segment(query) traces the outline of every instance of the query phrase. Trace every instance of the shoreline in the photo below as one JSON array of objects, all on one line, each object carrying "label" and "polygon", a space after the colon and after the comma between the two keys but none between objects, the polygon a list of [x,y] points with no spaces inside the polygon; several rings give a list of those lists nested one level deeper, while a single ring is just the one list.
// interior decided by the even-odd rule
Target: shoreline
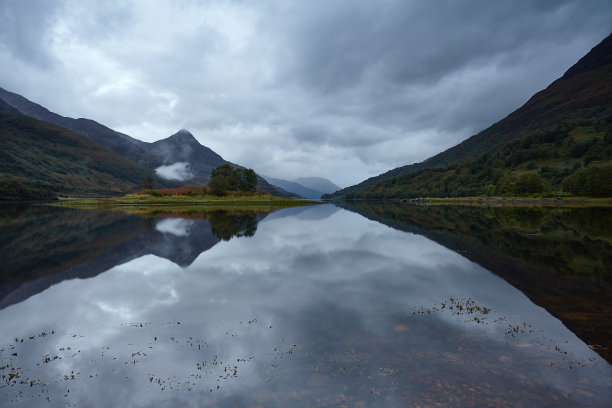
[{"label": "shoreline", "polygon": [[363,201],[397,203],[404,203],[414,205],[455,205],[472,206],[493,207],[512,206],[565,207],[612,207],[612,198],[574,197],[501,197],[497,196],[487,197],[477,197],[457,197],[449,198],[427,197],[396,199],[381,199],[373,200],[365,199],[343,200],[330,200],[329,202]]},{"label": "shoreline", "polygon": [[313,205],[322,203],[313,201],[301,199],[295,199],[262,195],[239,195],[217,196],[208,195],[204,196],[185,196],[181,195],[167,196],[135,195],[130,195],[121,197],[110,197],[75,199],[60,199],[47,205],[72,208],[89,209],[100,208],[104,209],[113,208],[153,207],[157,208],[186,207],[193,209],[199,207],[207,208],[218,207],[246,207],[271,206],[281,208],[285,207]]}]

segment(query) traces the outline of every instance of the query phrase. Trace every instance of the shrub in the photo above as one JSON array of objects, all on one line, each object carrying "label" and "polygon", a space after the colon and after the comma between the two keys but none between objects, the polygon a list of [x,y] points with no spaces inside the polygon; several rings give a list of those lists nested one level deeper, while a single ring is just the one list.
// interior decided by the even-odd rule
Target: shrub
[{"label": "shrub", "polygon": [[599,166],[593,166],[579,170],[573,175],[565,178],[562,183],[562,187],[566,191],[576,195],[607,197],[612,197],[612,163]]},{"label": "shrub", "polygon": [[515,189],[516,193],[521,194],[528,194],[541,193],[544,189],[544,184],[541,178],[535,173],[529,172],[521,175],[518,179],[516,183]]}]

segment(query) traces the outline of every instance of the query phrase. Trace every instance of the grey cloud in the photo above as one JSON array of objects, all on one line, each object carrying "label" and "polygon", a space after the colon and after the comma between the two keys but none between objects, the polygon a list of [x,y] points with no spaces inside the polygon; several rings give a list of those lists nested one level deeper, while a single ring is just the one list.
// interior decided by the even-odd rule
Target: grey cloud
[{"label": "grey cloud", "polygon": [[134,23],[136,17],[130,3],[124,0],[108,0],[103,2],[87,1],[81,1],[67,0],[63,5],[61,12],[64,16],[69,16],[71,21],[67,28],[71,35],[82,37],[86,36],[89,42],[96,43],[112,38],[117,35],[122,36],[125,34],[129,26]]},{"label": "grey cloud", "polygon": [[340,147],[350,145],[356,147],[365,147],[384,142],[389,136],[389,132],[380,132],[378,128],[372,129],[363,129],[368,126],[358,121],[343,121],[331,119],[320,123],[310,123],[298,124],[292,128],[292,136],[299,145],[314,146],[327,145]]},{"label": "grey cloud", "polygon": [[[337,112],[344,105],[355,102],[366,107],[370,114],[366,113],[368,121],[392,121],[403,126],[419,127],[419,116],[437,115],[434,106],[423,106],[419,91],[407,100],[402,95],[415,86],[433,86],[447,76],[489,65],[542,66],[541,60],[552,57],[544,54],[534,55],[529,50],[551,48],[557,52],[558,45],[573,39],[587,30],[581,28],[567,29],[576,26],[575,20],[589,19],[603,31],[610,26],[610,18],[589,16],[582,2],[515,2],[511,3],[452,2],[434,3],[386,2],[382,5],[375,3],[358,3],[353,7],[342,2],[326,7],[316,4],[282,27],[290,32],[293,60],[283,78],[301,82],[304,86],[325,94],[328,102]],[[512,85],[524,91],[523,98],[556,76],[534,70],[532,74],[541,81]],[[517,99],[513,96],[511,104],[504,104],[484,120],[478,120],[478,128],[493,116],[497,119],[511,107],[515,107]],[[346,88],[357,89],[347,99],[339,92]],[[482,110],[475,104],[467,104],[477,116]],[[606,9],[603,2],[591,2],[597,8]],[[565,58],[566,65],[580,55]],[[442,97],[436,100],[438,104],[449,103]],[[397,104],[395,108],[388,110],[389,102]],[[320,15],[312,11],[321,6]],[[426,120],[423,126],[436,125]],[[462,89],[468,96],[471,89]]]},{"label": "grey cloud", "polygon": [[0,2],[0,50],[4,48],[17,58],[46,69],[52,62],[52,58],[47,49],[48,44],[47,31],[51,28],[51,24],[60,8],[60,4],[56,2],[40,0],[24,1],[9,1]]},{"label": "grey cloud", "polygon": [[[430,83],[474,63],[482,64],[499,55],[516,54],[538,42],[563,42],[581,32],[592,31],[579,28],[568,29],[584,17],[603,28],[610,28],[610,19],[603,16],[593,18],[592,10],[585,8],[583,2],[530,2],[494,3],[478,1],[411,2],[389,1],[380,3],[339,1],[335,2],[306,2],[285,21],[275,28],[288,32],[289,39],[282,40],[292,46],[291,63],[286,65],[290,71],[284,78],[290,78],[325,92],[334,91],[347,86],[355,86],[369,74],[391,84]],[[595,8],[606,9],[605,3],[597,1],[588,3]]]}]

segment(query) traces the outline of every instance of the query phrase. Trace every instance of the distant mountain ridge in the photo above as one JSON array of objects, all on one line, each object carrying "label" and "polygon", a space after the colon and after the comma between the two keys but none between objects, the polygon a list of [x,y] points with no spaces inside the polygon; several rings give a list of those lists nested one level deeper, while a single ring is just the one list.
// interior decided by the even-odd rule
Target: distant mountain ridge
[{"label": "distant mountain ridge", "polygon": [[294,181],[308,188],[328,194],[337,191],[342,188],[329,180],[325,178],[321,177],[300,177],[294,180]]},{"label": "distant mountain ridge", "polygon": [[[227,163],[235,167],[243,167],[225,160],[209,148],[200,144],[191,133],[183,129],[168,138],[151,143],[145,142],[111,129],[90,119],[75,119],[58,115],[18,94],[0,88],[0,112],[26,116],[62,127],[87,137],[107,148],[113,152],[147,168],[153,171],[163,166],[169,166],[179,163],[183,166],[182,174],[190,177],[171,178],[163,185],[192,184],[203,185],[207,184],[212,170],[222,164]],[[258,175],[258,190],[268,192],[273,195],[290,196],[287,192],[277,189]]]},{"label": "distant mountain ridge", "polygon": [[289,192],[297,194],[303,198],[312,199],[320,199],[322,195],[337,191],[341,188],[327,179],[320,177],[302,177],[292,181],[267,176],[263,176],[267,181],[273,185],[281,188]]},{"label": "distant mountain ridge", "polygon": [[[521,107],[490,127],[455,146],[422,162],[399,167],[332,194],[327,198],[404,198],[432,196],[437,197],[488,195],[517,195],[567,192],[584,195],[612,195],[612,51],[612,33],[582,58],[561,77],[533,96]],[[589,190],[581,189],[580,184],[599,185]]]},{"label": "distant mountain ridge", "polygon": [[289,192],[294,193],[298,195],[303,198],[312,199],[319,199],[324,193],[320,191],[314,190],[306,187],[296,182],[292,181],[275,178],[267,176],[263,176],[269,183],[273,185],[281,188]]}]

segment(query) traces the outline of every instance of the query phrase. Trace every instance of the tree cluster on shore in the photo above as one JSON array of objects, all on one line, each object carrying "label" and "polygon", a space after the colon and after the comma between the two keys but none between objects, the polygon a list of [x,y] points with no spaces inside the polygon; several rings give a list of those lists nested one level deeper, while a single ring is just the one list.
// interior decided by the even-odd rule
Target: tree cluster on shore
[{"label": "tree cluster on shore", "polygon": [[257,176],[253,169],[232,168],[230,164],[223,164],[213,170],[209,181],[208,186],[213,194],[220,196],[226,195],[229,191],[240,192],[255,192],[257,187]]}]

